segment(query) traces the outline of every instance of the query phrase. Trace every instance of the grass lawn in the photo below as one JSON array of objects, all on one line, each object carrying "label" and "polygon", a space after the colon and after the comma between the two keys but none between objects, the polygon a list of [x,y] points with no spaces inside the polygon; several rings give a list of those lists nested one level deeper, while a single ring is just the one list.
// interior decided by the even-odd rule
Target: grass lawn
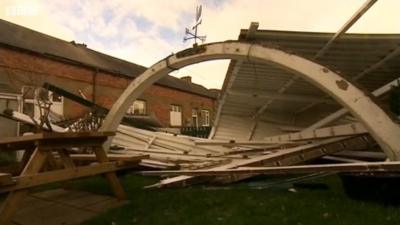
[{"label": "grass lawn", "polygon": [[[295,187],[298,192],[290,192],[287,187],[268,189],[256,189],[254,183],[241,183],[219,188],[211,188],[207,186],[197,186],[180,189],[141,189],[144,185],[156,183],[157,179],[132,175],[126,175],[122,180],[129,197],[130,203],[102,214],[85,223],[85,225],[131,225],[135,224],[158,225],[164,224],[179,225],[212,224],[224,225],[247,224],[245,225],[270,224],[307,225],[318,224],[369,225],[400,224],[400,207],[386,206],[373,202],[367,202],[349,199],[345,194],[340,179],[336,176],[325,177],[316,179],[312,183],[321,183],[323,188]],[[73,185],[78,189],[105,194],[111,194],[108,185],[103,179],[98,177],[78,181]]]}]

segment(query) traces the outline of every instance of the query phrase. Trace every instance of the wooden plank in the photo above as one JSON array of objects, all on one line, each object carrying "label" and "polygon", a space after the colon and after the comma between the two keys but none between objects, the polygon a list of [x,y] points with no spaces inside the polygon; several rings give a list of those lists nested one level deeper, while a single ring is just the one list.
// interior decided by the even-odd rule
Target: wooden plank
[{"label": "wooden plank", "polygon": [[328,127],[318,129],[314,130],[306,130],[299,132],[291,133],[280,135],[273,136],[264,138],[265,141],[270,142],[285,142],[306,140],[315,139],[328,138],[346,136],[352,135],[356,135],[368,133],[367,129],[360,123],[356,122],[357,123],[353,123]]},{"label": "wooden plank", "polygon": [[148,159],[144,159],[140,161],[139,165],[146,167],[162,169],[179,169],[179,165],[178,165],[174,163],[169,163],[153,160]]},{"label": "wooden plank", "polygon": [[323,156],[322,159],[333,161],[334,161],[342,163],[352,163],[367,162],[367,161],[358,160],[354,159],[344,158],[345,157],[329,156]]},{"label": "wooden plank", "polygon": [[383,152],[362,151],[344,151],[333,154],[336,156],[339,156],[352,158],[363,159],[373,160],[377,160],[381,161],[382,160],[386,160],[387,157],[386,156]]},{"label": "wooden plank", "polygon": [[306,173],[327,172],[400,172],[400,162],[366,162],[362,163],[352,163],[332,164],[312,165],[290,166],[268,167],[241,167],[234,169],[218,169],[196,170],[181,170],[159,171],[143,171],[139,174],[146,175],[154,175],[158,176],[163,175],[170,175],[207,176],[232,175],[241,174],[248,174],[257,175],[261,174],[270,175],[285,174],[302,174]]},{"label": "wooden plank", "polygon": [[227,141],[221,140],[202,140],[200,141],[195,141],[193,142],[197,145],[203,146],[201,145],[214,145],[231,146],[229,147],[244,145],[253,145],[258,146],[262,145],[269,146],[278,144],[282,144],[293,143],[289,141],[271,141],[267,140],[263,141],[249,141],[231,140]]},{"label": "wooden plank", "polygon": [[116,151],[110,150],[109,152],[119,154],[136,154],[140,153],[144,154],[148,154],[151,159],[164,159],[167,161],[215,161],[230,160],[237,159],[240,157],[230,156],[208,156],[192,154],[185,154],[161,152],[156,149],[149,150],[147,151],[139,149],[131,148],[127,148],[126,150],[122,152],[118,150]]},{"label": "wooden plank", "polygon": [[156,138],[157,138],[155,134],[147,143],[145,147],[145,149],[149,149],[153,143]]},{"label": "wooden plank", "polygon": [[24,175],[12,178],[16,181],[16,185],[10,186],[0,187],[0,193],[28,188],[45,184],[63,181],[96,175],[120,170],[128,169],[133,167],[137,165],[135,164],[116,162],[103,162],[105,163],[100,163],[86,166],[82,166],[74,168],[44,172],[36,174]]},{"label": "wooden plank", "polygon": [[[22,149],[33,148],[39,143],[42,145],[52,145],[50,144],[61,146],[66,145],[75,146],[84,144],[85,142],[88,143],[91,141],[95,143],[101,143],[107,140],[107,138],[114,135],[114,132],[82,132],[74,133],[71,132],[67,133],[42,133],[30,135],[15,137],[8,137],[0,139],[0,151],[11,150],[18,150]],[[62,143],[62,145],[59,144]]]},{"label": "wooden plank", "polygon": [[239,146],[242,148],[238,149],[233,149],[227,153],[224,154],[229,156],[237,154],[246,153],[250,153],[264,154],[273,151],[277,151],[306,144],[308,144],[304,142],[294,142],[296,143],[284,144],[278,144],[267,146]]},{"label": "wooden plank", "polygon": [[0,186],[8,185],[13,183],[12,176],[11,174],[7,173],[1,173],[0,171]]},{"label": "wooden plank", "polygon": [[14,137],[7,137],[3,138],[0,140],[0,144],[7,144],[17,142],[35,141],[40,140],[47,140],[54,139],[58,140],[63,139],[75,139],[96,138],[102,138],[111,136],[115,135],[115,132],[71,132],[63,133],[49,132],[45,132],[43,133],[39,133],[30,135]]},{"label": "wooden plank", "polygon": [[[170,141],[159,139],[158,138],[153,140],[152,145],[155,145],[160,146],[164,148],[166,148],[172,151],[184,153],[189,152],[191,151],[191,147],[180,144],[176,144]],[[152,137],[153,136],[148,136],[143,134],[131,132],[118,128],[118,132],[135,138],[145,142],[147,143],[151,141]]]},{"label": "wooden plank", "polygon": [[[129,154],[131,155],[124,154],[126,155],[120,154],[107,154],[109,161],[116,161],[135,162],[139,162],[143,159],[148,159],[149,157],[149,155],[141,154],[135,155]],[[96,155],[92,154],[71,154],[70,156],[73,160],[92,161],[97,161]]]}]

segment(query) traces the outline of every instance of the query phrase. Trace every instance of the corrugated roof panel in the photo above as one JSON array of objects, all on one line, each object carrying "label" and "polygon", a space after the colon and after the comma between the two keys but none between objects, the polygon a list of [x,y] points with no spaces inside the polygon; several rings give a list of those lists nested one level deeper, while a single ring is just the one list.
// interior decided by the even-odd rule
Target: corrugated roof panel
[{"label": "corrugated roof panel", "polygon": [[[344,34],[332,44],[330,49],[315,61],[335,71],[348,77],[356,77],[368,70],[369,72],[356,81],[361,85],[371,91],[391,81],[400,76],[400,59],[398,55],[371,71],[370,69],[400,46],[400,34]],[[260,121],[276,121],[276,119],[268,113],[272,113],[285,115],[286,120],[278,120],[277,123],[307,126],[340,108],[339,104],[317,87],[299,77],[295,82],[284,90],[282,94],[304,96],[315,96],[327,103],[316,102],[310,97],[310,102],[304,101],[289,101],[279,98],[271,101],[267,99],[260,99],[261,105],[255,108],[249,107],[250,111],[253,110],[252,116],[263,107],[263,114],[259,116]],[[311,59],[328,41],[335,34],[331,33],[300,32],[259,30],[246,39],[248,30],[242,30],[239,39],[279,49]],[[236,91],[245,90],[247,94],[252,91],[269,91],[276,92],[284,87],[295,76],[291,73],[270,63],[265,63],[259,62],[243,62],[239,69],[235,80],[228,91]],[[272,130],[270,122],[257,126],[253,138],[260,138]],[[222,107],[222,111],[225,112],[225,105],[231,115],[240,110],[238,105],[230,105],[237,100],[229,98]],[[225,135],[230,132],[224,127],[229,125],[226,123],[220,123],[216,126],[223,130]],[[251,102],[255,98],[249,95],[239,100],[242,102],[247,100]],[[248,137],[251,127],[247,130],[241,130],[244,137]],[[253,124],[253,117],[251,116],[242,123]]]}]

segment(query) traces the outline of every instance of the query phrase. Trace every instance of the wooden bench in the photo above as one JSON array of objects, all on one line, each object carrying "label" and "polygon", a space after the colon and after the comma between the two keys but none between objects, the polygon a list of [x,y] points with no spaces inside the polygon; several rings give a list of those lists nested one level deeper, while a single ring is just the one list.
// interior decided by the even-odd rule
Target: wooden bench
[{"label": "wooden bench", "polygon": [[[21,163],[21,170],[18,175],[13,177],[9,174],[0,172],[0,193],[9,192],[0,210],[0,225],[9,224],[20,203],[28,193],[29,188],[48,183],[63,181],[99,174],[105,174],[106,178],[109,182],[115,195],[119,199],[125,199],[126,195],[114,171],[136,166],[131,162],[110,161],[102,146],[107,139],[116,133],[110,132],[83,132],[81,133],[43,133],[20,137],[4,138],[0,140],[0,152],[24,150],[24,154]],[[98,163],[81,166],[75,164],[68,149],[73,148],[83,148],[81,147],[89,148],[93,151],[95,158]],[[53,155],[54,151],[58,154],[63,166],[63,169],[49,170],[44,171],[44,167],[54,159]],[[139,162],[141,158],[146,158],[146,156],[138,157],[134,158]]]},{"label": "wooden bench", "polygon": [[12,175],[8,173],[0,173],[0,186],[7,185],[14,183],[12,179]]}]

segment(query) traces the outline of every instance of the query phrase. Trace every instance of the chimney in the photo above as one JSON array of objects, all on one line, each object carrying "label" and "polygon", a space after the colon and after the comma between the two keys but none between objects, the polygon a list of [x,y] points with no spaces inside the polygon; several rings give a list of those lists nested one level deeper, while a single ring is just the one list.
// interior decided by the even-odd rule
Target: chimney
[{"label": "chimney", "polygon": [[84,43],[78,43],[73,40],[74,41],[71,41],[69,42],[75,46],[87,48],[87,45]]},{"label": "chimney", "polygon": [[183,76],[185,77],[181,77],[180,79],[185,81],[189,83],[192,83],[192,79],[191,76]]}]

